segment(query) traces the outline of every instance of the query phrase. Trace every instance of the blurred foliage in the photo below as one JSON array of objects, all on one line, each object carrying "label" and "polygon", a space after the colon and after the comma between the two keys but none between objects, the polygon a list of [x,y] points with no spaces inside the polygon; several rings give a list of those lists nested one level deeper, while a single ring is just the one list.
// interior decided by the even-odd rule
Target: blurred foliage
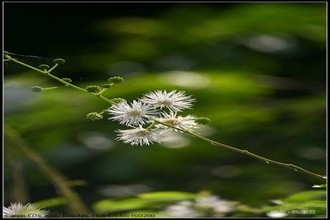
[{"label": "blurred foliage", "polygon": [[[166,207],[179,201],[187,201],[195,199],[202,196],[203,192],[195,194],[180,192],[154,192],[152,193],[146,193],[138,195],[137,198],[124,199],[120,200],[102,200],[95,204],[94,207],[95,213],[103,214],[124,215],[130,216],[135,213],[140,214],[146,213],[155,215],[157,217],[165,217],[169,215],[166,212]],[[274,200],[268,202],[276,203],[271,206],[266,206],[259,208],[254,208],[241,204],[232,202],[233,206],[235,203],[235,212],[228,215],[233,217],[252,216],[267,216],[267,214],[275,211],[284,213],[289,217],[296,217],[323,216],[326,212],[326,202],[325,200],[326,192],[322,190],[315,190],[313,191],[306,191],[294,194],[282,200]],[[202,213],[204,217],[210,217],[206,213]],[[218,215],[213,217],[219,217]]]},{"label": "blurred foliage", "polygon": [[326,192],[323,190],[312,190],[310,191],[305,191],[298,193],[292,195],[282,200],[275,201],[279,204],[271,207],[263,207],[263,211],[279,211],[287,214],[288,217],[323,217],[326,213]]},{"label": "blurred foliage", "polygon": [[[326,3],[156,4],[151,3],[145,4],[57,4],[19,3],[4,5],[5,14],[4,19],[5,51],[42,56],[42,59],[20,58],[33,65],[51,64],[49,57],[63,57],[67,62],[55,71],[58,76],[71,78],[73,83],[85,88],[89,85],[104,85],[109,77],[118,75],[125,78],[125,83],[114,86],[103,95],[110,98],[122,97],[130,101],[153,89],[182,90],[197,99],[194,109],[184,113],[211,118],[211,123],[197,132],[217,141],[242,148],[272,159],[295,164],[317,173],[325,174],[326,156]],[[59,84],[41,75],[11,63],[5,63],[4,88],[4,122],[21,135],[29,147],[37,152],[70,179],[87,182],[74,188],[90,208],[99,213],[108,213],[134,210],[138,213],[157,213],[171,203],[181,200],[194,198],[195,193],[205,190],[245,205],[246,211],[237,211],[237,216],[261,216],[271,210],[310,209],[317,210],[316,216],[324,215],[325,206],[324,199],[313,199],[319,191],[303,192],[321,181],[282,168],[271,166],[239,154],[215,147],[187,136],[178,135],[160,145],[145,147],[133,147],[115,141],[114,131],[122,126],[108,120],[90,121],[85,118],[89,112],[99,112],[109,107],[106,103],[92,96],[65,87],[38,93],[31,92],[32,86],[51,87]],[[54,207],[50,211],[63,212],[65,203],[35,165],[20,154],[15,154],[15,158],[5,157],[5,203],[14,202],[10,186],[14,180],[12,161],[19,160],[23,165],[22,175],[26,182],[25,190],[32,202],[46,200],[43,207]],[[264,206],[268,200],[286,197],[282,206]],[[171,191],[165,194],[157,191]]]},{"label": "blurred foliage", "polygon": [[178,192],[154,192],[152,193],[146,193],[138,195],[138,198],[134,198],[126,199],[120,201],[110,200],[102,200],[95,204],[94,207],[96,213],[114,213],[120,211],[141,210],[139,209],[146,210],[151,210],[151,211],[155,208],[160,207],[164,207],[164,204],[169,204],[181,200],[194,198],[194,195],[190,193]]}]

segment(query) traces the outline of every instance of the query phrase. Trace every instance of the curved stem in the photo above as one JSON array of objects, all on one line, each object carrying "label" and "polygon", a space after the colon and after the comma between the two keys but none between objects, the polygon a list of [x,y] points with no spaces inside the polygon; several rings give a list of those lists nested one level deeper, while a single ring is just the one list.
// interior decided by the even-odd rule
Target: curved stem
[{"label": "curved stem", "polygon": [[94,94],[87,91],[87,90],[75,85],[68,82],[50,73],[59,65],[57,64],[56,64],[51,68],[48,70],[41,70],[37,68],[25,63],[18,60],[6,54],[5,53],[5,58],[9,61],[11,61],[23,66],[27,67],[27,68],[31,69],[48,76],[53,79],[65,85],[75,89],[81,91],[88,93],[100,98],[110,104],[114,104],[114,102],[108,99],[100,94]]},{"label": "curved stem", "polygon": [[158,123],[182,132],[191,136],[198,138],[207,142],[215,146],[216,146],[228,149],[239,153],[244,154],[257,159],[265,162],[268,164],[272,164],[280,166],[291,169],[297,172],[299,171],[299,172],[315,177],[319,179],[325,180],[328,178],[325,176],[323,176],[312,172],[302,168],[293,164],[291,164],[280,162],[266,158],[250,152],[246,150],[240,149],[229,145],[223,144],[205,137],[201,135],[194,133],[190,131],[175,127],[159,121],[155,119],[153,120]]},{"label": "curved stem", "polygon": [[63,195],[67,199],[68,203],[68,207],[69,207],[72,213],[89,213],[89,212],[77,193],[71,189],[67,182],[68,181],[65,176],[62,175],[62,173],[47,163],[39,154],[28,147],[20,135],[10,127],[7,125],[5,125],[5,139],[10,143],[10,147],[16,147],[22,151],[25,155],[28,158],[36,164],[39,168],[55,187],[59,193]]}]

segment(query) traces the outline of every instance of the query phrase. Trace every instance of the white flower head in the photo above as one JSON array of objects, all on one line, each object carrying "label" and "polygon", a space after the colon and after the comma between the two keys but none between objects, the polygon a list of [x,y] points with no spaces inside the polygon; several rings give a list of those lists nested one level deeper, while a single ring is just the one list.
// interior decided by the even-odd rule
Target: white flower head
[{"label": "white flower head", "polygon": [[190,97],[192,96],[187,96],[183,91],[179,91],[173,90],[171,92],[156,90],[158,91],[151,92],[144,95],[141,99],[142,102],[150,105],[154,107],[155,108],[166,108],[170,110],[170,111],[179,112],[183,110],[184,109],[189,109],[192,107],[192,103],[196,100]]},{"label": "white flower head", "polygon": [[136,126],[140,125],[144,125],[150,116],[154,115],[156,112],[155,110],[150,108],[150,106],[146,104],[139,101],[134,101],[130,104],[129,104],[125,102],[120,102],[113,105],[106,111],[113,116],[108,119],[119,121],[120,124],[131,125]]},{"label": "white flower head", "polygon": [[[156,125],[157,127],[163,129],[179,131],[174,128],[171,127],[174,127],[179,128],[185,130],[190,130],[198,127],[198,123],[195,122],[196,118],[193,116],[189,115],[184,117],[182,116],[177,116],[176,113],[171,111],[170,113],[163,112],[161,118],[157,118],[157,122],[158,121],[164,124],[160,124]],[[165,126],[168,125],[170,126]]]},{"label": "white flower head", "polygon": [[3,217],[18,217],[37,218],[41,218],[46,217],[46,216],[48,213],[49,212],[45,210],[41,210],[37,205],[33,204],[29,204],[23,205],[20,203],[11,203],[11,204],[8,208],[4,207],[3,208]]},{"label": "white flower head", "polygon": [[196,217],[200,216],[200,213],[195,210],[194,211],[193,204],[191,201],[181,201],[176,204],[169,206],[164,210],[166,214],[170,216],[171,217]]},{"label": "white flower head", "polygon": [[123,130],[117,130],[118,135],[117,140],[120,140],[124,142],[124,143],[128,143],[134,146],[136,145],[140,145],[140,146],[153,144],[153,142],[161,143],[162,132],[161,130],[155,129],[148,130],[139,126],[141,127],[131,129]]},{"label": "white flower head", "polygon": [[234,203],[229,201],[223,200],[216,196],[209,195],[207,196],[198,197],[193,201],[182,201],[168,207],[163,211],[169,215],[175,217],[224,217],[229,212],[234,211]]},{"label": "white flower head", "polygon": [[195,204],[197,208],[204,209],[208,209],[213,211],[218,217],[223,216],[225,216],[226,213],[233,211],[234,208],[232,203],[222,199],[216,196],[206,196],[202,197],[196,198],[196,202]]},{"label": "white flower head", "polygon": [[268,217],[275,218],[282,218],[287,216],[287,212],[286,214],[285,210],[275,210],[271,211],[266,214]]}]

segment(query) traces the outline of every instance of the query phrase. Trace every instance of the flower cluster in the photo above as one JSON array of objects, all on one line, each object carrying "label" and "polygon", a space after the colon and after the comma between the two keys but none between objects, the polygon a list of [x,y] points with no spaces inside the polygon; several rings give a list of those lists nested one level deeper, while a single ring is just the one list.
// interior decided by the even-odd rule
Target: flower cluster
[{"label": "flower cluster", "polygon": [[164,211],[167,216],[174,217],[223,217],[235,210],[235,202],[224,200],[216,196],[212,195],[205,196],[201,196],[197,197],[194,201],[189,201],[187,200],[181,201],[173,205],[167,207]]},{"label": "flower cluster", "polygon": [[108,118],[111,120],[117,121],[121,124],[128,126],[131,129],[121,130],[117,130],[118,136],[116,139],[132,145],[149,145],[155,142],[160,143],[165,136],[171,131],[181,132],[186,131],[190,131],[193,129],[198,127],[198,118],[192,115],[184,116],[178,115],[178,113],[186,109],[191,109],[194,99],[183,92],[174,90],[170,92],[157,90],[159,91],[150,92],[146,94],[141,98],[130,103],[123,101],[117,103],[111,106],[107,111],[111,116]]}]

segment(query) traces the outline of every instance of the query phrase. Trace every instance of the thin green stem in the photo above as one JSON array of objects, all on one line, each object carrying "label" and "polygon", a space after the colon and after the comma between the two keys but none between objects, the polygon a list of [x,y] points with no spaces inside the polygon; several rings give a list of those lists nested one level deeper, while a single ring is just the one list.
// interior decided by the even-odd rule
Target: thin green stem
[{"label": "thin green stem", "polygon": [[81,91],[91,94],[97,97],[99,97],[103,100],[112,105],[114,102],[109,99],[108,99],[100,94],[94,94],[87,91],[87,90],[75,85],[68,82],[50,73],[59,65],[57,64],[55,64],[51,69],[47,70],[41,70],[37,68],[25,63],[14,58],[6,54],[4,55],[7,60],[11,61],[23,66],[41,73],[48,76],[61,83],[65,85],[75,89]]},{"label": "thin green stem", "polygon": [[46,71],[42,74],[44,74],[56,80],[65,85],[81,91],[89,93],[88,91],[82,88],[68,82],[56,76],[51,74],[49,71],[50,70]]},{"label": "thin green stem", "polygon": [[146,129],[147,130],[148,130],[154,127],[155,123],[156,124],[154,120]]},{"label": "thin green stem", "polygon": [[56,63],[54,66],[47,71],[48,73],[52,72],[55,68],[59,66],[60,65]]},{"label": "thin green stem", "polygon": [[64,176],[58,170],[54,168],[43,159],[39,154],[28,147],[25,143],[22,137],[14,130],[10,126],[5,125],[5,138],[10,147],[16,147],[22,151],[25,155],[28,158],[35,163],[55,187],[59,193],[67,199],[69,208],[72,213],[89,213],[88,209],[87,209],[77,193],[71,189],[67,182],[68,181],[65,176]]},{"label": "thin green stem", "polygon": [[116,103],[112,101],[105,97],[101,95],[94,95],[100,97],[101,99],[112,105],[113,104],[114,104]]},{"label": "thin green stem", "polygon": [[104,114],[106,110],[102,110],[102,111],[97,114],[103,115]]},{"label": "thin green stem", "polygon": [[158,120],[154,119],[155,122],[180,131],[191,136],[198,138],[207,142],[215,146],[224,148],[243,154],[247,155],[265,162],[268,164],[272,164],[280,166],[294,170],[294,171],[303,173],[317,178],[326,181],[327,177],[325,176],[320,175],[307,170],[293,164],[291,164],[280,162],[263,157],[250,152],[246,150],[240,149],[229,145],[223,144],[213,140],[207,138],[201,135],[194,133],[190,131],[175,127],[162,122]]},{"label": "thin green stem", "polygon": [[7,60],[7,61],[11,61],[23,66],[28,68],[34,70],[43,74],[45,74],[45,71],[43,70],[41,70],[37,68],[25,63],[18,60],[6,54],[4,55]]},{"label": "thin green stem", "polygon": [[273,164],[287,168],[294,170],[294,171],[303,173],[316,177],[320,179],[324,180],[328,179],[326,177],[312,172],[302,168],[293,164],[291,164],[280,162],[263,157],[250,152],[246,150],[244,150],[234,147],[224,144],[217,142],[197,134],[187,131],[185,133],[203,140],[206,141],[215,146],[226,148],[233,151],[247,155],[263,161],[267,163],[268,164]]},{"label": "thin green stem", "polygon": [[46,91],[47,90],[51,90],[56,89],[61,87],[54,86],[56,87],[51,87],[43,88],[41,89]]},{"label": "thin green stem", "polygon": [[97,94],[97,95],[101,95],[106,91],[109,89],[107,88],[102,88]]}]

